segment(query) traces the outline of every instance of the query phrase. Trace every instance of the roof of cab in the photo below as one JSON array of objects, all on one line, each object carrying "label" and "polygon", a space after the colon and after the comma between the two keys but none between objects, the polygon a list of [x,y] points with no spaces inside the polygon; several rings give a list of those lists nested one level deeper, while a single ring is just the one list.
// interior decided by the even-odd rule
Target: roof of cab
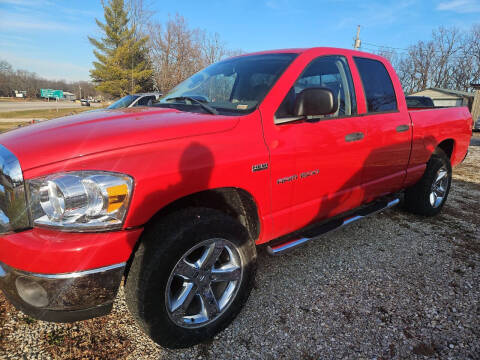
[{"label": "roof of cab", "polygon": [[358,56],[385,59],[378,55],[357,50],[340,48],[330,47],[312,47],[310,48],[300,48],[278,49],[270,50],[248,53],[242,54],[238,56],[233,57],[238,57],[256,55],[270,54],[283,53],[283,54],[288,53],[294,53],[299,54],[312,51],[326,51],[334,53],[336,52],[347,55],[346,54],[353,56]]}]

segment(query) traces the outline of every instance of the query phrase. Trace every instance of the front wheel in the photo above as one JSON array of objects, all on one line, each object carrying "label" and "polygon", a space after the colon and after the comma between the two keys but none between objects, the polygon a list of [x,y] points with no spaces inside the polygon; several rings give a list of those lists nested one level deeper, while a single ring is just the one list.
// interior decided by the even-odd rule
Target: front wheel
[{"label": "front wheel", "polygon": [[222,330],[235,318],[246,301],[251,290],[255,274],[256,254],[255,246],[244,227],[234,219],[215,210],[201,208],[184,210],[170,215],[162,221],[145,230],[141,243],[134,257],[129,271],[125,288],[126,298],[129,309],[145,332],[156,342],[164,347],[177,348],[191,346],[209,339]]},{"label": "front wheel", "polygon": [[405,203],[406,209],[414,213],[427,216],[432,216],[436,215],[440,212],[446,201],[450,190],[452,175],[452,170],[450,160],[442,150],[438,149],[430,159],[422,179],[412,187],[406,190],[405,197]]}]

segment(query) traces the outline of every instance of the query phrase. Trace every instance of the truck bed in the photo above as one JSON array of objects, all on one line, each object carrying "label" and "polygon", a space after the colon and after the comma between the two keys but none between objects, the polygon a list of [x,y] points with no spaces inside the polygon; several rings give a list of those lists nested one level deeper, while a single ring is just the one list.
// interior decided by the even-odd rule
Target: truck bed
[{"label": "truck bed", "polygon": [[418,162],[426,162],[438,143],[445,138],[453,138],[457,139],[453,145],[451,157],[452,166],[456,165],[462,161],[466,155],[472,131],[472,125],[471,115],[467,107],[438,107],[426,109],[408,111],[412,122],[413,140],[412,147],[413,163]]}]

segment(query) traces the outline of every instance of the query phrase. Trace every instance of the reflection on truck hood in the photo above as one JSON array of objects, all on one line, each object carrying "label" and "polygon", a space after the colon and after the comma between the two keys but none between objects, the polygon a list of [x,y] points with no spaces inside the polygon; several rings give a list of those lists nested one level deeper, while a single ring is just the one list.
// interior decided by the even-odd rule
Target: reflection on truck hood
[{"label": "reflection on truck hood", "polygon": [[23,171],[28,170],[32,168],[60,161],[114,149],[190,136],[226,131],[233,128],[239,122],[239,117],[215,116],[205,114],[186,112],[170,109],[134,108],[85,113],[56,119],[17,129],[0,135],[0,143],[12,151],[19,158]]}]

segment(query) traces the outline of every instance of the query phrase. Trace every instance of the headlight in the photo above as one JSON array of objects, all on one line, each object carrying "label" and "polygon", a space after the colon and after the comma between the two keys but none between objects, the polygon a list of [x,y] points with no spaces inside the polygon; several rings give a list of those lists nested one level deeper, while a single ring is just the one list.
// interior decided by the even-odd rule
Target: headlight
[{"label": "headlight", "polygon": [[73,231],[94,231],[109,230],[121,227],[123,223],[131,196],[133,184],[132,178],[127,175],[115,173],[95,171],[82,171],[78,172],[59,173],[36,179],[27,181],[27,186],[29,193],[29,209],[34,225],[57,227]]}]

